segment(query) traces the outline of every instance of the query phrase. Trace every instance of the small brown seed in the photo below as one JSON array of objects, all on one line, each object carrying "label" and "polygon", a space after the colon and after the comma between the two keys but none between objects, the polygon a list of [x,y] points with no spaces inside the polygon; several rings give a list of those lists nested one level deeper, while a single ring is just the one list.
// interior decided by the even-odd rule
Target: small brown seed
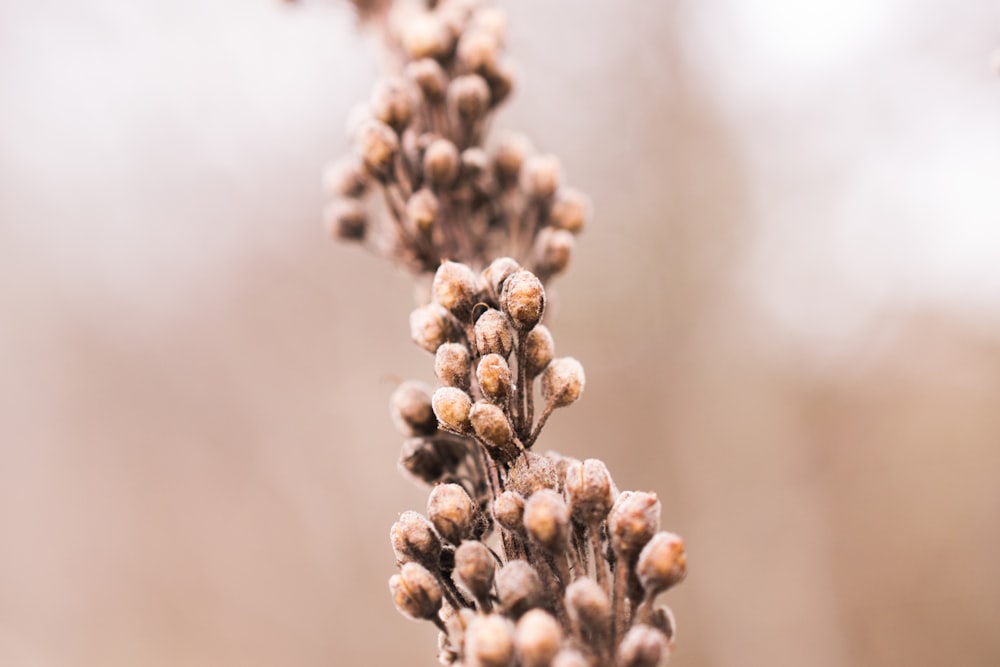
[{"label": "small brown seed", "polygon": [[483,401],[477,401],[472,407],[469,416],[472,426],[476,434],[491,447],[505,450],[513,438],[513,430],[507,417],[502,409],[496,405]]}]

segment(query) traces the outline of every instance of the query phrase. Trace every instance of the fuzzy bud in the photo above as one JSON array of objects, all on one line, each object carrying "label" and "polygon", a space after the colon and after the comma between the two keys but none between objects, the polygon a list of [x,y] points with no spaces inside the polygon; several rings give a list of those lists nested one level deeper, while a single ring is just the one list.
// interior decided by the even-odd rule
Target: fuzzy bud
[{"label": "fuzzy bud", "polygon": [[406,77],[415,84],[427,102],[438,103],[444,99],[447,87],[447,77],[439,62],[429,58],[425,58],[408,64],[405,70]]},{"label": "fuzzy bud", "polygon": [[441,387],[436,390],[432,397],[432,408],[440,424],[448,430],[458,433],[468,433],[471,429],[470,414],[472,403],[470,396],[460,389],[453,387]]},{"label": "fuzzy bud", "polygon": [[404,49],[411,60],[420,60],[424,58],[440,59],[448,55],[454,40],[447,26],[435,14],[427,13],[418,15],[407,22],[402,31],[402,41]]},{"label": "fuzzy bud", "polygon": [[428,184],[436,191],[450,186],[456,180],[459,170],[459,153],[453,142],[446,139],[436,139],[428,145],[424,153],[423,162],[423,171]]},{"label": "fuzzy bud", "polygon": [[519,175],[524,162],[531,153],[533,149],[530,141],[525,135],[517,133],[509,133],[500,139],[494,152],[494,161],[497,177],[504,186],[514,185],[518,182]]},{"label": "fuzzy bud", "polygon": [[431,389],[423,383],[415,381],[407,381],[399,385],[392,395],[390,401],[390,413],[395,426],[400,433],[406,436],[433,435],[437,430],[437,420],[433,412],[431,404]]},{"label": "fuzzy bud", "polygon": [[469,124],[479,120],[489,108],[491,95],[489,87],[484,79],[476,74],[467,74],[455,78],[449,85],[447,95],[449,104],[463,122]]},{"label": "fuzzy bud", "polygon": [[499,525],[507,530],[518,534],[523,532],[523,520],[525,504],[525,498],[519,493],[512,490],[506,490],[498,495],[493,504],[493,514],[496,521]]},{"label": "fuzzy bud", "polygon": [[479,362],[476,373],[478,382],[483,393],[490,402],[500,405],[504,405],[510,395],[512,388],[512,374],[508,364],[500,355],[491,353],[482,357]]},{"label": "fuzzy bud", "polygon": [[428,500],[427,514],[438,533],[447,541],[456,545],[471,534],[475,511],[474,503],[464,488],[457,484],[440,484],[433,488]]},{"label": "fuzzy bud", "polygon": [[565,271],[569,264],[574,244],[574,237],[569,231],[547,227],[539,232],[534,245],[534,258],[535,268],[538,274],[546,279]]},{"label": "fuzzy bud", "polygon": [[559,160],[555,156],[547,154],[537,154],[529,157],[525,160],[521,170],[520,179],[520,185],[526,196],[536,201],[543,201],[552,197],[558,189],[561,182],[561,169]]},{"label": "fuzzy bud", "polygon": [[611,605],[606,592],[598,583],[589,577],[584,576],[579,578],[566,588],[566,605],[570,618],[575,626],[583,636],[592,638],[595,644],[599,644],[603,638],[610,636],[612,625]]},{"label": "fuzzy bud", "polygon": [[525,528],[531,540],[550,553],[557,553],[566,549],[569,542],[571,527],[569,510],[563,498],[555,491],[547,489],[536,492],[526,500],[524,519]]},{"label": "fuzzy bud", "polygon": [[517,71],[513,64],[508,60],[500,62],[494,70],[490,72],[487,81],[490,87],[491,103],[491,107],[495,108],[502,104],[510,95],[513,91],[517,78]]},{"label": "fuzzy bud", "polygon": [[483,543],[476,541],[465,541],[460,544],[455,553],[455,573],[460,584],[464,587],[477,599],[483,599],[488,597],[494,582],[496,561],[488,549]]},{"label": "fuzzy bud", "polygon": [[651,538],[642,550],[639,556],[636,573],[643,587],[650,596],[668,589],[682,580],[686,574],[686,557],[683,539],[678,535],[667,532],[659,532]]},{"label": "fuzzy bud", "polygon": [[439,213],[439,202],[437,197],[430,189],[424,188],[414,193],[406,203],[406,211],[407,217],[415,228],[423,232],[428,232],[432,227]]},{"label": "fuzzy bud", "polygon": [[513,348],[513,334],[508,319],[501,311],[494,309],[487,309],[477,320],[475,326],[475,335],[477,350],[480,355],[491,354],[499,355],[504,359],[508,358]]},{"label": "fuzzy bud", "polygon": [[562,640],[562,630],[560,625],[552,615],[542,609],[532,609],[524,614],[518,621],[515,632],[515,647],[520,660],[521,667],[548,667],[555,656],[559,651]]},{"label": "fuzzy bud", "polygon": [[546,402],[558,408],[567,406],[579,399],[582,394],[585,384],[585,377],[582,365],[573,357],[561,357],[553,360],[547,367],[542,376],[542,393]]},{"label": "fuzzy bud", "polygon": [[496,576],[496,587],[502,610],[512,618],[518,618],[530,609],[543,606],[545,598],[545,592],[542,581],[535,569],[524,560],[514,560],[508,562],[499,572]]},{"label": "fuzzy bud", "polygon": [[489,157],[483,148],[473,147],[465,150],[461,153],[460,180],[465,183],[474,185],[480,189],[488,189],[490,175],[489,174],[490,164]]},{"label": "fuzzy bud", "polygon": [[512,274],[504,281],[501,296],[501,306],[503,310],[510,318],[517,330],[523,332],[529,331],[537,325],[541,319],[545,309],[545,292],[540,279],[529,271],[521,270]]},{"label": "fuzzy bud", "polygon": [[414,104],[412,92],[405,80],[399,77],[392,76],[381,79],[376,85],[371,98],[371,107],[373,117],[381,121],[399,133],[409,124],[413,116]]},{"label": "fuzzy bud", "polygon": [[392,576],[389,581],[390,590],[397,608],[401,613],[415,620],[434,619],[441,607],[442,597],[440,586],[432,574],[425,567],[410,561],[402,566],[400,573]]},{"label": "fuzzy bud", "polygon": [[521,269],[520,265],[513,258],[507,257],[502,257],[495,260],[483,271],[482,275],[483,281],[487,287],[498,300],[501,293],[503,283],[510,275]]},{"label": "fuzzy bud", "polygon": [[511,667],[514,657],[513,628],[511,622],[499,615],[491,614],[475,617],[470,624],[466,632],[465,653],[466,660],[471,667]]},{"label": "fuzzy bud", "polygon": [[477,401],[471,408],[469,418],[477,436],[494,448],[504,449],[513,440],[513,430],[507,417],[502,409],[496,405],[485,401]]},{"label": "fuzzy bud", "polygon": [[640,624],[632,627],[625,635],[618,647],[616,664],[622,667],[658,667],[669,653],[669,642],[663,633],[652,627]]},{"label": "fuzzy bud", "polygon": [[349,198],[356,198],[362,196],[367,190],[368,182],[355,160],[349,157],[345,157],[331,163],[323,171],[323,186],[326,191],[337,196]]},{"label": "fuzzy bud", "polygon": [[574,516],[579,521],[588,525],[598,524],[604,520],[614,503],[614,485],[606,465],[598,459],[588,459],[581,462],[574,462],[569,465],[565,478],[565,490]]},{"label": "fuzzy bud", "polygon": [[505,37],[507,28],[507,14],[504,10],[494,7],[481,7],[472,17],[471,26],[479,30],[483,30],[491,34],[498,43],[502,43]]},{"label": "fuzzy bud", "polygon": [[419,513],[412,511],[406,511],[401,514],[399,520],[393,524],[390,533],[390,540],[398,563],[416,562],[428,567],[435,567],[439,561],[441,550],[441,542],[430,521]]},{"label": "fuzzy bud", "polygon": [[344,241],[361,241],[366,237],[368,221],[367,212],[362,202],[356,199],[341,199],[332,201],[325,207],[323,215],[325,225],[329,234],[334,238]]},{"label": "fuzzy bud", "polygon": [[438,347],[435,356],[435,363],[434,367],[435,375],[440,383],[445,386],[456,387],[465,391],[469,391],[470,383],[470,355],[467,347],[459,343],[445,343]]},{"label": "fuzzy bud", "polygon": [[399,150],[399,140],[392,128],[380,121],[372,119],[364,123],[358,131],[358,145],[362,162],[368,171],[375,177],[381,180],[386,180],[391,172],[394,160]]},{"label": "fuzzy bud", "polygon": [[478,283],[474,272],[464,264],[452,261],[444,261],[438,268],[433,279],[432,288],[435,301],[454,315],[461,321],[467,321],[475,301]]},{"label": "fuzzy bud", "polygon": [[483,74],[494,71],[497,66],[497,58],[499,46],[496,37],[492,34],[484,30],[471,29],[464,32],[459,39],[456,50],[456,60],[462,71]]},{"label": "fuzzy bud", "polygon": [[589,199],[584,193],[572,188],[562,188],[557,194],[556,199],[550,211],[549,218],[552,225],[556,228],[568,231],[573,234],[579,234],[590,217],[592,205]]},{"label": "fuzzy bud", "polygon": [[508,474],[508,488],[519,493],[526,499],[541,490],[555,490],[559,487],[557,473],[553,464],[546,456],[527,451],[517,459]]},{"label": "fuzzy bud", "polygon": [[434,438],[411,438],[404,442],[400,455],[399,464],[401,469],[418,480],[428,484],[434,484],[440,481],[445,475],[454,473],[467,454],[464,443],[440,435]]},{"label": "fuzzy bud", "polygon": [[581,653],[577,649],[565,648],[556,655],[551,664],[551,667],[592,667],[592,663]]},{"label": "fuzzy bud", "polygon": [[533,379],[543,372],[552,360],[554,356],[554,340],[548,328],[542,324],[537,324],[524,338],[526,371],[529,378]]},{"label": "fuzzy bud", "polygon": [[612,547],[616,554],[630,558],[638,554],[651,539],[658,529],[661,505],[654,493],[624,491],[619,497],[608,516],[608,532]]},{"label": "fuzzy bud", "polygon": [[411,338],[418,346],[427,351],[433,353],[450,338],[452,328],[447,311],[438,304],[432,303],[417,308],[411,312],[409,321]]}]

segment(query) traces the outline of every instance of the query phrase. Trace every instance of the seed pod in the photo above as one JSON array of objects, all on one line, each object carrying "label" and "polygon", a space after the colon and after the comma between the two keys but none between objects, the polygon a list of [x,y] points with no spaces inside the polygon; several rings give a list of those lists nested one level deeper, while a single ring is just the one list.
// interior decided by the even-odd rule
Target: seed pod
[{"label": "seed pod", "polygon": [[533,379],[543,372],[554,357],[554,340],[548,328],[542,324],[537,324],[524,338],[525,352],[525,367],[529,379]]},{"label": "seed pod", "polygon": [[565,407],[579,399],[582,394],[585,384],[585,377],[582,365],[573,357],[564,357],[553,360],[547,367],[542,375],[542,393],[546,402],[554,407]]},{"label": "seed pod", "polygon": [[459,583],[464,587],[478,600],[487,599],[494,583],[496,562],[485,545],[477,541],[466,541],[461,543],[455,553],[455,573]]},{"label": "seed pod", "polygon": [[639,556],[636,573],[643,587],[648,595],[655,595],[666,590],[681,581],[686,576],[686,557],[683,539],[678,535],[667,532],[659,532],[652,537],[642,550]]},{"label": "seed pod", "polygon": [[402,41],[404,49],[411,60],[420,60],[424,58],[432,58],[440,60],[448,55],[453,43],[453,37],[445,24],[436,16],[432,13],[423,13],[412,18],[403,26],[402,35]]},{"label": "seed pod", "polygon": [[431,303],[424,306],[419,307],[412,311],[409,320],[411,338],[417,345],[428,352],[435,353],[438,348],[449,340],[452,328],[447,311],[437,303]]},{"label": "seed pod", "polygon": [[466,631],[465,656],[470,667],[510,667],[514,657],[513,630],[512,624],[506,619],[495,614],[474,617]]},{"label": "seed pod", "polygon": [[569,231],[547,227],[539,232],[534,245],[534,259],[535,269],[539,276],[546,279],[564,272],[568,266],[574,245],[573,235]]},{"label": "seed pod", "polygon": [[647,625],[640,624],[632,627],[625,635],[618,647],[616,664],[622,667],[658,667],[665,656],[669,654],[669,644],[666,637],[658,630]]},{"label": "seed pod", "polygon": [[476,276],[470,268],[464,264],[452,261],[445,261],[438,268],[433,279],[432,288],[435,301],[454,315],[462,322],[468,321],[474,303],[477,290],[477,283]]},{"label": "seed pod", "polygon": [[498,405],[504,405],[511,393],[512,387],[512,374],[509,366],[502,356],[492,353],[482,357],[478,365],[476,374],[480,388],[488,400]]},{"label": "seed pod", "polygon": [[390,532],[390,540],[398,563],[416,562],[430,568],[436,567],[440,557],[441,549],[441,542],[430,521],[415,511],[406,511],[401,514],[399,519],[393,525]]},{"label": "seed pod", "polygon": [[497,592],[503,612],[512,618],[518,618],[530,609],[543,606],[545,598],[544,588],[541,579],[533,567],[523,560],[512,560],[502,567],[496,577],[496,584]]},{"label": "seed pod", "polygon": [[459,170],[459,157],[458,150],[452,142],[446,139],[436,139],[428,145],[424,153],[423,162],[424,175],[431,188],[438,190],[451,186],[457,177]]},{"label": "seed pod", "polygon": [[490,98],[490,89],[483,77],[476,74],[467,74],[454,78],[448,87],[447,96],[449,105],[463,123],[471,124],[483,117],[489,108]]},{"label": "seed pod", "polygon": [[527,533],[532,541],[551,554],[557,554],[566,549],[569,543],[571,528],[569,510],[564,500],[556,491],[546,489],[537,492],[527,499],[525,507],[524,524]]},{"label": "seed pod", "polygon": [[494,163],[498,179],[503,186],[509,186],[517,183],[521,169],[525,160],[533,151],[530,140],[524,135],[519,133],[509,133],[502,137],[499,141],[494,152]]},{"label": "seed pod", "polygon": [[464,32],[459,39],[456,49],[456,61],[462,71],[483,74],[494,71],[497,66],[498,42],[494,35],[486,31],[470,29]]},{"label": "seed pod", "polygon": [[372,115],[399,133],[408,126],[412,118],[414,106],[413,95],[405,80],[395,76],[381,78],[376,85],[372,95],[371,102]]},{"label": "seed pod", "polygon": [[432,228],[439,212],[439,202],[437,197],[430,189],[422,188],[413,194],[407,202],[406,207],[407,218],[416,229],[426,233]]},{"label": "seed pod", "polygon": [[366,237],[368,223],[367,212],[362,202],[356,199],[339,199],[331,202],[325,207],[323,215],[326,228],[329,234],[334,238],[344,241],[361,241]]},{"label": "seed pod", "polygon": [[565,648],[560,651],[555,657],[551,663],[551,667],[592,667],[592,663],[581,653],[577,649]]},{"label": "seed pod", "polygon": [[439,436],[435,438],[412,438],[405,441],[400,454],[399,465],[402,471],[427,484],[434,484],[440,482],[444,476],[454,474],[458,466],[467,456],[464,443],[456,442]]},{"label": "seed pod", "polygon": [[361,159],[365,167],[372,176],[382,181],[387,180],[393,168],[393,162],[399,150],[399,140],[395,132],[387,124],[374,119],[365,122],[358,131],[358,145]]},{"label": "seed pod", "polygon": [[619,497],[608,516],[608,532],[612,547],[615,553],[628,559],[638,554],[656,533],[659,524],[661,505],[655,493],[624,491]]},{"label": "seed pod", "polygon": [[541,490],[554,490],[558,488],[558,478],[554,465],[547,457],[527,450],[515,462],[508,474],[507,488],[517,492],[526,498]]},{"label": "seed pod", "polygon": [[475,324],[475,335],[477,350],[480,355],[491,354],[499,355],[504,359],[508,358],[513,348],[513,334],[508,319],[501,311],[491,308],[481,314]]},{"label": "seed pod", "polygon": [[542,609],[532,609],[524,614],[518,621],[515,632],[515,648],[520,660],[521,667],[548,667],[555,656],[559,651],[562,640],[562,628],[552,615]]},{"label": "seed pod", "polygon": [[356,161],[348,156],[330,163],[323,171],[323,185],[325,190],[331,194],[347,198],[359,198],[367,191],[368,182]]},{"label": "seed pod", "polygon": [[520,187],[528,198],[537,201],[544,201],[550,199],[555,193],[561,184],[561,169],[559,160],[554,155],[546,154],[536,154],[527,158],[522,166],[520,177]]},{"label": "seed pod", "polygon": [[482,278],[484,283],[495,299],[499,300],[503,283],[509,276],[522,268],[513,258],[507,257],[502,257],[493,261],[482,273]]},{"label": "seed pod", "polygon": [[541,319],[545,309],[545,293],[541,282],[532,272],[521,270],[512,274],[504,281],[500,299],[502,309],[510,318],[516,329],[521,332],[528,332],[537,325]]},{"label": "seed pod", "polygon": [[456,545],[471,534],[475,511],[474,503],[466,491],[459,484],[439,484],[433,488],[429,497],[427,510],[428,516],[437,531],[447,542]]},{"label": "seed pod", "polygon": [[448,430],[465,435],[471,431],[470,412],[472,408],[472,401],[468,394],[460,389],[453,387],[441,387],[436,390],[432,397],[432,408],[440,424]]},{"label": "seed pod", "polygon": [[582,462],[571,463],[566,471],[565,482],[565,489],[574,517],[582,523],[592,526],[604,521],[614,502],[614,485],[606,466],[602,461],[595,459],[588,459]]},{"label": "seed pod", "polygon": [[590,217],[592,205],[589,199],[584,193],[572,188],[561,188],[557,194],[549,214],[549,221],[555,228],[565,230],[575,235],[580,233]]},{"label": "seed pod", "polygon": [[470,387],[470,357],[468,348],[459,343],[445,343],[438,347],[435,356],[435,375],[442,385],[456,387],[464,391],[468,391]]},{"label": "seed pod", "polygon": [[589,577],[584,576],[579,578],[566,588],[566,605],[570,618],[574,625],[583,636],[591,639],[593,644],[601,644],[603,639],[610,636],[612,624],[611,605],[607,594],[599,584]]},{"label": "seed pod", "polygon": [[472,406],[469,419],[476,434],[492,448],[505,449],[513,438],[513,430],[507,417],[502,409],[496,405],[483,401],[478,401]]},{"label": "seed pod", "polygon": [[390,590],[397,608],[401,613],[415,620],[434,619],[441,608],[442,598],[440,586],[432,574],[425,568],[414,562],[404,563],[399,574],[392,576],[389,581]]},{"label": "seed pod", "polygon": [[524,497],[518,492],[511,490],[506,490],[498,495],[493,504],[493,514],[498,524],[509,531],[518,534],[523,533],[523,521],[525,502]]},{"label": "seed pod", "polygon": [[437,420],[433,412],[431,404],[431,389],[426,384],[415,381],[407,381],[399,385],[392,395],[390,401],[390,413],[395,426],[400,433],[406,436],[433,435],[437,430]]},{"label": "seed pod", "polygon": [[439,63],[429,57],[409,63],[405,69],[405,76],[416,85],[421,92],[425,100],[435,104],[440,102],[444,99],[447,87],[447,76]]}]

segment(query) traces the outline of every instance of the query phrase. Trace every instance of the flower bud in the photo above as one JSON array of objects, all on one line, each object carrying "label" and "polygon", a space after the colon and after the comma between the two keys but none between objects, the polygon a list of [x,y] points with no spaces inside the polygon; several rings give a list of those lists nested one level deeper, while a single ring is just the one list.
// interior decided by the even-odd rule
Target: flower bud
[{"label": "flower bud", "polygon": [[538,324],[527,334],[524,340],[525,350],[525,365],[528,378],[532,379],[540,375],[552,360],[554,355],[554,340],[548,328],[542,324]]},{"label": "flower bud", "polygon": [[518,73],[515,67],[510,60],[504,60],[499,62],[495,69],[488,73],[487,83],[490,89],[490,104],[492,108],[498,107],[509,97],[513,90],[516,83]]},{"label": "flower bud", "polygon": [[526,531],[532,541],[550,553],[556,554],[566,549],[569,543],[571,528],[569,510],[563,498],[556,491],[545,489],[535,493],[528,498],[525,505],[524,522]]},{"label": "flower bud", "polygon": [[437,420],[433,412],[431,404],[431,389],[426,384],[415,381],[407,381],[399,385],[392,395],[390,401],[390,413],[395,426],[400,433],[406,436],[427,435],[433,435],[437,430]]},{"label": "flower bud", "polygon": [[464,32],[459,39],[456,50],[456,59],[461,71],[484,74],[495,70],[497,66],[498,42],[494,35],[484,30],[469,29]]},{"label": "flower bud", "polygon": [[418,346],[427,351],[433,353],[443,344],[447,342],[451,334],[451,325],[448,312],[438,304],[432,303],[417,308],[412,311],[409,319],[411,338]]},{"label": "flower bud", "polygon": [[355,160],[349,157],[345,157],[330,163],[323,171],[323,183],[325,191],[338,196],[348,198],[357,198],[363,195],[367,189],[368,182]]},{"label": "flower bud", "polygon": [[470,354],[465,345],[458,343],[445,343],[438,347],[435,356],[435,363],[434,367],[435,375],[442,385],[456,387],[467,392],[470,386]]},{"label": "flower bud", "polygon": [[427,513],[430,520],[439,534],[450,543],[456,545],[470,535],[475,514],[475,508],[472,500],[464,488],[457,484],[439,484],[433,488],[428,499]]},{"label": "flower bud", "polygon": [[378,80],[372,95],[371,102],[372,115],[399,133],[410,123],[413,114],[414,104],[412,93],[405,80],[399,77],[391,76]]},{"label": "flower bud", "polygon": [[332,237],[344,241],[361,241],[366,237],[368,223],[367,212],[362,202],[356,199],[341,199],[330,202],[324,209],[324,223],[328,232]]},{"label": "flower bud", "polygon": [[534,247],[534,259],[535,269],[539,276],[547,278],[564,272],[568,266],[574,245],[573,235],[569,231],[547,227],[541,230],[537,235]]},{"label": "flower bud", "polygon": [[478,401],[472,406],[469,418],[477,436],[494,448],[505,449],[513,438],[513,430],[507,417],[502,409],[496,405],[483,401]]},{"label": "flower bud", "polygon": [[507,14],[504,10],[494,7],[482,7],[476,11],[472,17],[470,26],[479,30],[483,30],[491,34],[498,44],[503,42],[506,34],[507,26]]},{"label": "flower bud", "polygon": [[556,199],[550,211],[549,218],[551,223],[555,228],[565,230],[575,235],[582,230],[590,216],[592,206],[590,200],[584,193],[572,188],[561,188],[557,194]]},{"label": "flower bud", "polygon": [[476,372],[478,383],[483,393],[490,402],[500,405],[504,405],[510,395],[512,388],[512,374],[508,364],[501,355],[492,353],[484,356],[480,359]]},{"label": "flower bud", "polygon": [[592,663],[581,653],[577,649],[565,648],[560,651],[555,657],[551,663],[551,667],[592,667]]},{"label": "flower bud", "polygon": [[589,577],[585,576],[579,578],[566,588],[566,605],[571,621],[584,637],[592,638],[594,644],[600,644],[603,638],[610,636],[612,623],[611,605],[606,592],[599,584]]},{"label": "flower bud", "polygon": [[425,100],[431,103],[438,103],[444,99],[447,86],[447,76],[439,63],[429,57],[409,63],[405,69],[405,75],[421,92]]},{"label": "flower bud", "polygon": [[573,357],[561,357],[553,360],[546,368],[542,376],[542,394],[546,402],[558,408],[567,406],[579,399],[583,391],[585,383],[585,377],[582,365]]},{"label": "flower bud", "polygon": [[658,667],[662,661],[669,653],[669,642],[662,632],[647,625],[640,624],[632,627],[625,635],[618,647],[616,664],[622,667]]},{"label": "flower bud", "polygon": [[523,532],[523,521],[525,502],[524,497],[518,492],[511,490],[506,490],[498,495],[493,504],[493,515],[499,525],[509,531],[519,534]]},{"label": "flower bud", "polygon": [[608,532],[612,547],[616,554],[630,558],[639,553],[657,531],[659,523],[661,506],[659,501],[654,493],[624,491],[619,497],[608,516]]},{"label": "flower bud", "polygon": [[412,18],[402,28],[402,41],[404,49],[411,60],[420,60],[424,58],[441,59],[448,55],[451,49],[453,38],[447,27],[438,17],[431,13],[424,13]]},{"label": "flower bud", "polygon": [[460,544],[455,553],[455,573],[460,584],[465,588],[478,600],[484,599],[489,596],[494,582],[496,562],[489,550],[483,543],[476,541],[465,541]]},{"label": "flower bud", "polygon": [[413,194],[407,202],[406,207],[407,217],[415,228],[423,232],[428,232],[432,227],[439,213],[439,202],[437,197],[430,189],[422,188]]},{"label": "flower bud", "polygon": [[499,181],[505,186],[516,184],[525,159],[532,153],[532,146],[529,139],[525,135],[518,133],[509,133],[500,139],[494,152],[494,164]]},{"label": "flower bud", "polygon": [[536,154],[527,158],[522,166],[520,177],[520,185],[527,197],[536,201],[543,201],[552,197],[558,189],[561,182],[561,169],[559,159],[549,154]]},{"label": "flower bud", "polygon": [[542,609],[532,609],[524,614],[518,621],[515,632],[515,648],[520,660],[521,667],[549,667],[554,657],[559,651],[562,640],[562,630],[560,625],[552,615]]},{"label": "flower bud", "polygon": [[438,190],[451,186],[457,177],[459,170],[459,157],[458,150],[452,142],[446,139],[436,139],[428,145],[424,153],[423,162],[424,176],[431,188]]},{"label": "flower bud", "polygon": [[500,299],[502,309],[510,318],[517,330],[521,332],[528,332],[537,325],[541,319],[545,309],[545,293],[541,282],[532,272],[521,270],[512,274],[504,281]]},{"label": "flower bud", "polygon": [[671,644],[676,633],[676,622],[669,607],[660,606],[653,611],[649,620],[649,624],[664,633],[668,640]]},{"label": "flower bud", "polygon": [[390,532],[390,540],[398,563],[416,562],[428,567],[435,567],[439,561],[441,550],[441,542],[430,521],[415,511],[406,511],[401,514],[399,519],[393,525]]},{"label": "flower bud", "polygon": [[432,408],[440,424],[447,429],[457,433],[467,433],[471,430],[470,413],[472,406],[472,401],[468,394],[460,389],[453,387],[441,387],[436,390],[432,397]]},{"label": "flower bud", "polygon": [[554,490],[558,488],[558,478],[554,465],[547,457],[527,450],[515,462],[508,474],[507,488],[517,492],[526,498],[541,490]]},{"label": "flower bud", "polygon": [[505,614],[513,618],[518,618],[530,609],[543,606],[545,598],[545,592],[541,579],[533,567],[524,560],[512,560],[502,567],[496,577],[496,586],[501,608]]},{"label": "flower bud", "polygon": [[470,268],[464,264],[452,261],[444,261],[438,268],[433,279],[432,288],[435,301],[454,315],[461,321],[467,321],[475,301],[477,286],[476,276]]},{"label": "flower bud", "polygon": [[489,110],[490,98],[490,90],[485,80],[477,74],[467,74],[455,78],[449,85],[447,93],[449,105],[455,112],[462,122],[469,124],[479,120]]},{"label": "flower bud", "polygon": [[399,150],[399,140],[395,132],[387,125],[380,121],[372,119],[364,123],[358,131],[358,145],[362,162],[371,175],[381,180],[386,180],[393,169],[393,162]]},{"label": "flower bud", "polygon": [[636,573],[643,587],[648,595],[654,595],[666,590],[681,581],[686,576],[686,557],[683,539],[678,535],[667,532],[659,532],[652,537],[642,550],[639,556]]},{"label": "flower bud", "polygon": [[392,576],[389,581],[390,590],[397,608],[401,613],[415,620],[434,619],[441,607],[442,597],[440,586],[432,574],[424,567],[414,562],[403,563],[400,573]]},{"label": "flower bud", "polygon": [[517,261],[509,257],[502,257],[493,261],[482,273],[483,282],[497,300],[499,300],[503,283],[509,276],[517,271],[521,268]]},{"label": "flower bud", "polygon": [[491,308],[482,313],[476,322],[474,331],[475,335],[477,350],[480,355],[491,354],[499,355],[504,359],[508,358],[513,348],[513,334],[508,319],[501,311]]},{"label": "flower bud", "polygon": [[595,459],[588,459],[582,462],[571,463],[566,471],[565,482],[565,489],[574,517],[582,523],[589,525],[598,524],[604,520],[614,503],[614,485],[606,466],[602,461]]},{"label": "flower bud", "polygon": [[512,624],[500,615],[491,614],[476,617],[472,620],[466,632],[465,656],[470,667],[511,667],[514,656],[513,631]]},{"label": "flower bud", "polygon": [[441,436],[433,438],[411,438],[404,442],[400,455],[399,466],[402,470],[411,475],[418,480],[427,484],[434,484],[440,481],[446,474],[453,474],[459,465],[466,457],[467,453],[464,443]]}]

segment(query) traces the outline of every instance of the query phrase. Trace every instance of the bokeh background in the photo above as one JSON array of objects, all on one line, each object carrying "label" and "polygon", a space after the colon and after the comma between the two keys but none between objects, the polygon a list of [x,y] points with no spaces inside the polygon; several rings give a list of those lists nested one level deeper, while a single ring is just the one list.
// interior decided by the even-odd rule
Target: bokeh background
[{"label": "bokeh background", "polygon": [[[1000,42],[1000,9],[995,2],[900,0],[594,2],[509,0],[510,51],[521,62],[523,84],[497,124],[528,132],[540,148],[561,155],[569,181],[593,195],[597,214],[557,292],[551,320],[559,351],[582,359],[590,379],[583,404],[553,416],[542,446],[606,460],[620,486],[659,492],[666,525],[689,540],[690,578],[667,598],[680,620],[680,643],[672,664],[696,667],[1000,665],[1000,80],[989,61]],[[395,613],[385,587],[393,565],[386,532],[400,510],[424,507],[425,495],[395,473],[399,440],[387,419],[387,397],[400,377],[431,379],[429,358],[408,342],[409,280],[373,258],[325,239],[319,223],[321,166],[346,148],[345,119],[378,75],[378,52],[356,29],[345,3],[314,1],[296,9],[272,0],[4,0],[0,5],[0,664],[8,667],[434,665],[435,632]]]}]

